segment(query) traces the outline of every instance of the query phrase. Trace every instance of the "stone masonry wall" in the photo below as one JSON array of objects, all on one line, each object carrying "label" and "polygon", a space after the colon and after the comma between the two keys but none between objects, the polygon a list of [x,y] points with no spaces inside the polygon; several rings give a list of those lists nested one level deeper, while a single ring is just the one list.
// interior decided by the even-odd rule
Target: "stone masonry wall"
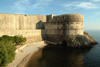
[{"label": "stone masonry wall", "polygon": [[67,36],[78,35],[83,35],[83,15],[79,14],[63,14],[65,15],[60,15],[56,16],[50,15],[47,16],[48,18],[47,17],[48,21],[49,22],[45,23],[45,27],[47,40],[53,42],[57,43],[61,43]]},{"label": "stone masonry wall", "polygon": [[18,35],[22,35],[22,36],[27,38],[27,42],[34,42],[43,40],[44,37],[45,39],[45,30],[42,29],[44,24],[46,21],[46,16],[36,15],[28,15],[14,14],[0,14],[0,36],[6,35],[13,36]]},{"label": "stone masonry wall", "polygon": [[17,35],[21,35],[26,38],[27,38],[27,42],[32,42],[41,41],[44,40],[42,39],[46,37],[44,36],[45,34],[45,30],[0,30],[0,37],[4,35],[14,36]]},{"label": "stone masonry wall", "polygon": [[[0,14],[0,30],[32,30],[36,29],[36,24],[41,21],[42,22],[46,22],[46,16],[36,15],[28,15],[14,14]],[[37,25],[37,27],[41,27],[39,26]]]}]

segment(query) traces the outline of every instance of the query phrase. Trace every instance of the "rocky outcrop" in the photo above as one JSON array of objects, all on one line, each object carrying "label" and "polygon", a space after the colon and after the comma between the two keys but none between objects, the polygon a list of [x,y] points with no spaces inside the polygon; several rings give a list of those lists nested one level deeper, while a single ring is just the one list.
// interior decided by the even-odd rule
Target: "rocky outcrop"
[{"label": "rocky outcrop", "polygon": [[76,36],[71,36],[67,37],[66,41],[67,41],[68,46],[73,47],[83,47],[91,45],[90,44],[90,42],[85,36],[81,35],[74,35]]},{"label": "rocky outcrop", "polygon": [[69,36],[65,39],[68,45],[68,46],[73,47],[90,47],[94,44],[98,44],[97,43],[94,39],[95,38],[91,36],[90,37],[88,33],[84,32],[84,35],[81,35]]},{"label": "rocky outcrop", "polygon": [[[67,46],[69,46],[69,47],[78,47],[78,48],[81,48],[81,47],[92,47],[92,45],[97,44],[97,42],[94,40],[94,37],[91,36],[89,36],[89,34],[87,32],[84,32],[84,35],[71,35],[71,36],[65,36],[65,38],[63,39],[63,41],[61,41],[61,43],[53,42],[52,41],[46,41],[47,44],[57,44],[60,45],[61,44],[63,46],[65,44],[63,43],[64,40],[66,43],[65,43],[66,44],[67,43]],[[62,43],[62,44],[61,44]]]},{"label": "rocky outcrop", "polygon": [[87,32],[84,32],[84,36],[86,36],[86,37],[91,43],[92,44],[97,44],[97,43],[94,39],[94,37],[90,36],[89,35]]}]

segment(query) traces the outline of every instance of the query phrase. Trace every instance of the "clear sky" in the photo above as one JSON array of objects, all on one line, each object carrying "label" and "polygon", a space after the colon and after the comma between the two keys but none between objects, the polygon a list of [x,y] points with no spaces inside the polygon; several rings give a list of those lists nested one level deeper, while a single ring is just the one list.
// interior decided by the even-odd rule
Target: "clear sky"
[{"label": "clear sky", "polygon": [[100,0],[0,0],[0,13],[4,13],[19,14],[23,14],[36,15],[38,14],[43,15],[47,15],[51,14],[58,15],[72,13],[78,13],[78,12],[83,15],[84,15],[84,29],[87,30],[100,30]]}]

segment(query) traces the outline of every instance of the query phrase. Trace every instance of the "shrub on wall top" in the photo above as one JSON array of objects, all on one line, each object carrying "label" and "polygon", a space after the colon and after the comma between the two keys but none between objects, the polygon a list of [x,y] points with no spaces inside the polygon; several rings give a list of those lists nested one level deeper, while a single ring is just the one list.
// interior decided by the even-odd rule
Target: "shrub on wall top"
[{"label": "shrub on wall top", "polygon": [[1,37],[0,36],[0,41],[12,41],[13,43],[13,37],[12,36],[4,35]]},{"label": "shrub on wall top", "polygon": [[0,37],[0,41],[10,41],[14,43],[16,45],[21,45],[26,42],[26,38],[24,38],[21,36],[14,36],[2,35],[4,36]]},{"label": "shrub on wall top", "polygon": [[23,44],[26,40],[26,38],[24,38],[21,36],[14,36],[13,38],[15,44],[16,42],[16,45],[22,45],[22,42]]}]

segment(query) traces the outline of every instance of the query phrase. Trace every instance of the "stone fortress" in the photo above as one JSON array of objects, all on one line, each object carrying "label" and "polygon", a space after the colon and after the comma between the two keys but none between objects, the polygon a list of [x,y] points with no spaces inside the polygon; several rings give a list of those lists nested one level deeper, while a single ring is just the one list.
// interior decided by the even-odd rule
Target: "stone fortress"
[{"label": "stone fortress", "polygon": [[39,15],[29,15],[13,14],[4,14],[0,13],[0,36],[5,35],[13,36],[16,35],[22,35],[22,36],[27,38],[27,42],[33,42],[40,41],[44,39],[49,40],[51,41],[56,40],[56,42],[64,39],[66,37],[64,36],[77,35],[83,35],[83,15],[79,14],[73,14],[57,15],[59,16],[52,15],[42,16],[38,14]]},{"label": "stone fortress", "polygon": [[68,37],[66,36],[79,35],[83,35],[83,15],[79,14],[66,14],[64,15],[55,16],[53,15],[47,15],[47,23],[45,23],[45,27],[47,39],[48,41],[55,42],[59,44],[60,43],[65,39]]}]

